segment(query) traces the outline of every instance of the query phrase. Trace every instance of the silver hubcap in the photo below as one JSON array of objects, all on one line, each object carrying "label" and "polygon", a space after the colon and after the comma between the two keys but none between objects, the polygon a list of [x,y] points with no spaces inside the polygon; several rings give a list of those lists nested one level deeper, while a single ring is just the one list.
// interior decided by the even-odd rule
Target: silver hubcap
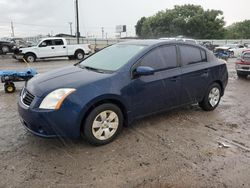
[{"label": "silver hubcap", "polygon": [[32,56],[28,56],[27,59],[28,62],[34,62],[34,57]]},{"label": "silver hubcap", "polygon": [[212,88],[209,94],[209,95],[208,99],[211,106],[214,107],[218,104],[220,97],[220,90],[218,88],[214,87],[215,88]]},{"label": "silver hubcap", "polygon": [[106,140],[112,137],[118,129],[119,121],[118,115],[114,112],[109,110],[107,110],[98,114],[94,120],[92,126],[92,132],[96,139],[97,138],[99,140]]},{"label": "silver hubcap", "polygon": [[82,53],[78,53],[77,55],[78,59],[82,59],[83,58],[83,54]]}]

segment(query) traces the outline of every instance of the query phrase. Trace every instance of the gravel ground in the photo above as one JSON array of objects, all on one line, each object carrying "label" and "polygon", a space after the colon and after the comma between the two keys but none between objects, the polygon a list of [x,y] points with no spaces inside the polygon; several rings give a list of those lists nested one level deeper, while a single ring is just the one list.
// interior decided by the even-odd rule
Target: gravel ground
[{"label": "gravel ground", "polygon": [[[17,111],[17,103],[19,92],[24,83],[17,83],[17,92],[13,94],[4,94],[3,84],[0,84],[0,187],[125,187],[226,187],[250,187],[250,96],[250,79],[238,79],[234,69],[234,60],[229,60],[228,64],[229,74],[229,82],[225,94],[216,110],[212,112],[204,112],[196,105],[190,106],[139,120],[129,127],[125,127],[122,132],[115,141],[107,145],[99,147],[93,147],[81,140],[42,139],[27,132],[20,123]],[[41,73],[57,68],[73,64],[77,61],[70,61],[66,59],[57,59],[55,60],[40,61],[31,65]],[[0,57],[0,69],[23,69],[26,65],[10,58]]]}]

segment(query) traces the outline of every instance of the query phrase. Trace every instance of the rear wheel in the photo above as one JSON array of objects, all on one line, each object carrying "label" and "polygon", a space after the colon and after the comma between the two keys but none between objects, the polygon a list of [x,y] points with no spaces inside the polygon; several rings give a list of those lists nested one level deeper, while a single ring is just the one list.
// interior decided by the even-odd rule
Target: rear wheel
[{"label": "rear wheel", "polygon": [[11,93],[15,92],[16,89],[14,83],[10,82],[11,83],[6,83],[4,84],[4,88],[6,93]]},{"label": "rear wheel", "polygon": [[32,63],[35,62],[36,58],[34,54],[30,53],[29,53],[25,55],[24,58],[28,63]]},{"label": "rear wheel", "polygon": [[80,50],[77,50],[75,53],[75,58],[79,60],[80,60],[84,59],[84,55],[85,55],[84,51]]},{"label": "rear wheel", "polygon": [[220,101],[222,92],[221,86],[218,83],[214,83],[209,86],[207,91],[203,99],[199,104],[199,105],[203,110],[207,111],[211,111],[215,109],[218,105]]},{"label": "rear wheel", "polygon": [[103,104],[99,106],[92,110],[86,119],[84,124],[83,131],[84,136],[89,143],[96,145],[103,145],[108,143],[112,141],[118,134],[121,130],[123,125],[123,115],[120,109],[120,108],[113,104],[109,103],[105,104]]}]

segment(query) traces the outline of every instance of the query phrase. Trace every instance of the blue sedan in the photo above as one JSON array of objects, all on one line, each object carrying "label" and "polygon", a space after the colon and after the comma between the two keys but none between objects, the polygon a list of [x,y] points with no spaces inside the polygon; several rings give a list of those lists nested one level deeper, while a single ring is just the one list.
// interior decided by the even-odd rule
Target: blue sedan
[{"label": "blue sedan", "polygon": [[160,40],[138,40],[134,41],[119,43],[108,47],[90,56],[77,64],[36,76],[27,82],[25,86],[22,90],[18,104],[18,109],[21,119],[22,124],[31,132],[42,137],[65,137],[76,138],[83,136],[90,143],[96,145],[102,145],[111,142],[118,134],[124,125],[130,124],[136,119],[185,105],[196,103],[203,109],[207,111],[214,110],[218,105],[226,87],[228,79],[228,74],[226,65],[224,61],[216,59],[214,55],[206,49],[196,44],[189,44],[184,42]]}]

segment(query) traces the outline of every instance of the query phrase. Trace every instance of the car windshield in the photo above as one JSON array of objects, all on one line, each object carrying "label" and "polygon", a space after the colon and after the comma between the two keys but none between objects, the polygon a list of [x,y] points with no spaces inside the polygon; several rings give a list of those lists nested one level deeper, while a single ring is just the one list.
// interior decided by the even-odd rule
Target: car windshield
[{"label": "car windshield", "polygon": [[78,65],[83,68],[88,68],[94,70],[115,71],[122,67],[124,65],[133,57],[143,49],[145,48],[145,46],[139,45],[133,45],[118,44],[110,46],[104,49],[84,60]]},{"label": "car windshield", "polygon": [[41,38],[40,40],[38,40],[35,44],[35,46],[38,46],[42,40]]}]

